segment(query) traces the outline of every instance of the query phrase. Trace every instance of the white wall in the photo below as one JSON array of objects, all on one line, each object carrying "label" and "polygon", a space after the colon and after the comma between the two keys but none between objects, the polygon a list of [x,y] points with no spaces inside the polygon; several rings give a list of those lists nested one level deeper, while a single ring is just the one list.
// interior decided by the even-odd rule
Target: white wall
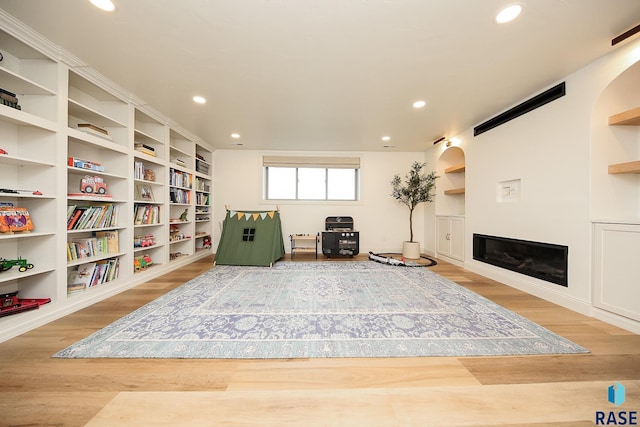
[{"label": "white wall", "polygon": [[[591,200],[591,165],[592,113],[602,91],[618,75],[637,60],[640,45],[639,41],[618,50],[565,78],[567,94],[563,97],[476,137],[471,128],[458,135],[466,158],[465,233],[465,268],[586,314],[594,313],[591,303],[592,282],[591,277],[591,233],[592,207],[600,204]],[[472,233],[479,233],[565,245],[569,246],[569,286],[566,288],[472,260]],[[504,203],[497,202],[496,188],[500,181],[521,179],[521,197],[519,201]],[[438,159],[445,147],[440,144],[427,152],[427,160],[431,162]],[[428,228],[435,218],[425,218]]]},{"label": "white wall", "polygon": [[[390,181],[397,172],[404,176],[414,161],[424,161],[424,153],[406,152],[402,153],[384,152],[343,153],[293,152],[275,152],[248,150],[217,150],[214,154],[214,205],[215,231],[214,248],[217,247],[220,231],[219,224],[225,216],[225,205],[234,210],[269,210],[279,206],[281,214],[286,253],[290,251],[289,234],[316,234],[324,229],[325,218],[329,216],[353,216],[355,228],[360,232],[360,253],[377,252],[400,252],[403,240],[409,240],[408,209],[390,196],[391,188]],[[263,182],[262,155],[352,155],[359,156],[361,160],[361,200],[357,202],[264,202],[262,195]],[[424,225],[425,211],[434,208],[423,204],[417,208],[414,214],[414,235],[419,236],[425,235]]]}]

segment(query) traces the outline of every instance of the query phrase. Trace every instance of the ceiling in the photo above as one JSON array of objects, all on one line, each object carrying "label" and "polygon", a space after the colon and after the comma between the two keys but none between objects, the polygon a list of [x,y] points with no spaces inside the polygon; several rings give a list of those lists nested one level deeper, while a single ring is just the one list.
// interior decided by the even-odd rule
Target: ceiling
[{"label": "ceiling", "polygon": [[[497,12],[512,0],[117,0],[115,13],[98,11],[88,0],[0,0],[1,8],[69,52],[208,143],[219,149],[325,150],[336,151],[423,151],[441,136],[452,137],[560,81],[564,77],[612,50],[611,39],[640,23],[640,0],[522,0],[523,11],[516,21],[500,25],[493,20]],[[412,102],[422,99],[428,103],[423,109],[413,109]],[[191,101],[195,94],[208,99],[203,106]],[[237,140],[230,137],[233,132],[241,135]]]}]

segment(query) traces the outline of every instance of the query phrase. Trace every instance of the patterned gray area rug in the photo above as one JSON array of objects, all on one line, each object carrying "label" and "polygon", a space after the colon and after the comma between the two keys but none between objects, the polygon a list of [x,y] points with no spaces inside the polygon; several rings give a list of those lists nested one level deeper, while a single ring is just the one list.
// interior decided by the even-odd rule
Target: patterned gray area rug
[{"label": "patterned gray area rug", "polygon": [[524,355],[571,353],[587,353],[586,349],[424,268],[411,268],[386,265],[370,261],[355,262],[278,262],[272,267],[217,266],[53,356],[60,358],[297,358]]}]

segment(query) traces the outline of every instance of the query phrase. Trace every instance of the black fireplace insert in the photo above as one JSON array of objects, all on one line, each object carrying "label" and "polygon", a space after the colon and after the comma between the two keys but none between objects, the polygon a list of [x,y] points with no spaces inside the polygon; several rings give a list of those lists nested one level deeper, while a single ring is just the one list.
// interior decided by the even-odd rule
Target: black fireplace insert
[{"label": "black fireplace insert", "polygon": [[473,233],[473,259],[523,274],[563,286],[568,288],[568,247],[560,245],[479,234]]}]

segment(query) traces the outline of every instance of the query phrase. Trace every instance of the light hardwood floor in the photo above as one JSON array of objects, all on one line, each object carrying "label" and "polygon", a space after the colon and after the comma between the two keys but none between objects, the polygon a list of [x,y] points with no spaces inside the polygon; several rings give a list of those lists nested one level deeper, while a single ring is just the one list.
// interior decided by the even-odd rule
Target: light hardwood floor
[{"label": "light hardwood floor", "polygon": [[[432,270],[508,308],[589,349],[591,354],[512,357],[252,360],[51,359],[51,355],[212,267],[212,257],[187,266],[6,342],[0,344],[0,425],[5,426],[333,426],[525,425],[530,426],[594,426],[596,411],[640,411],[640,336],[560,307],[441,261]],[[618,408],[607,402],[607,387],[616,381],[626,386],[626,402]],[[295,260],[312,260],[298,255]]]}]

